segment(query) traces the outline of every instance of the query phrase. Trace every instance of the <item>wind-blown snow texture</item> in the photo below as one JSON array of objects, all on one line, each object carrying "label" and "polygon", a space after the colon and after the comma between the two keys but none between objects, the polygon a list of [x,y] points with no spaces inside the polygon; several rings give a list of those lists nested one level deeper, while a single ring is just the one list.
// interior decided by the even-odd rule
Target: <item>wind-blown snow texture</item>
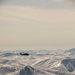
[{"label": "wind-blown snow texture", "polygon": [[[75,51],[74,47],[73,49],[68,50],[64,51],[66,50],[62,51],[64,50],[52,50],[54,51],[48,50],[27,50],[23,51],[21,50],[15,51],[17,50],[11,51],[5,51],[7,52],[3,51],[0,51],[0,75],[75,75],[75,57],[74,59],[75,55],[73,54],[72,55],[72,51],[74,53]],[[20,55],[21,51],[22,53],[26,52],[24,53],[29,53],[29,56],[25,56],[24,54],[24,56]]]}]

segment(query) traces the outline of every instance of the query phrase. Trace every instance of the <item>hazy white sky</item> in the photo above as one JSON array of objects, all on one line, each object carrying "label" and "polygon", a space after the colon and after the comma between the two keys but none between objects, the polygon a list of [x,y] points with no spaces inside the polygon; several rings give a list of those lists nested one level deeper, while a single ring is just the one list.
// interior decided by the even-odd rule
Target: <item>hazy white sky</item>
[{"label": "hazy white sky", "polygon": [[23,49],[41,49],[66,49],[70,48],[75,47],[75,29],[75,10],[73,6],[72,2],[67,1],[63,0],[1,0],[0,5],[0,50],[5,50],[16,49],[14,50]]}]

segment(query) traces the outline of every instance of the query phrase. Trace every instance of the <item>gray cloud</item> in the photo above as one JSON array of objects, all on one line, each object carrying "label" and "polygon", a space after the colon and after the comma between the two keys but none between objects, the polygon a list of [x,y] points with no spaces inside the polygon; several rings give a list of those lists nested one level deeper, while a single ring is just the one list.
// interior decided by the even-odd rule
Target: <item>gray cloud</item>
[{"label": "gray cloud", "polygon": [[43,8],[68,8],[70,6],[67,4],[68,3],[63,0],[0,0],[2,1],[1,5],[14,5],[25,6],[29,6]]},{"label": "gray cloud", "polygon": [[75,0],[70,0],[68,1],[75,2]]},{"label": "gray cloud", "polygon": [[75,4],[75,0],[66,0],[73,4]]},{"label": "gray cloud", "polygon": [[3,4],[4,2],[4,0],[0,0],[0,4]]}]

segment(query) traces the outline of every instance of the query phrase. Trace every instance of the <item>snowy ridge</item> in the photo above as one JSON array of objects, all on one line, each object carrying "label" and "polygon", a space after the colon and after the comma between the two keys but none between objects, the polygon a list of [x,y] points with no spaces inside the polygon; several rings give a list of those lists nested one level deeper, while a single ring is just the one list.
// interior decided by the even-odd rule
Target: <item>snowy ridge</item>
[{"label": "snowy ridge", "polygon": [[[24,51],[21,50],[17,51],[12,51],[0,52],[0,75],[75,75],[75,60],[74,56],[70,55],[72,56],[67,55],[67,52],[61,51],[57,50],[59,51],[41,50],[43,51],[37,50],[38,51],[32,50],[26,51],[26,50]],[[24,52],[29,53],[29,56],[24,56],[20,55],[20,52]]]}]

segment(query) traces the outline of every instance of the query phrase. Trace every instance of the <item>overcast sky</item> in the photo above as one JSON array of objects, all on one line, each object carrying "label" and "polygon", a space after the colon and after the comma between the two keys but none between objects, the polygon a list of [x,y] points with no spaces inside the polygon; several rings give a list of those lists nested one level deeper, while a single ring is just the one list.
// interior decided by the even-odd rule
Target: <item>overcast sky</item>
[{"label": "overcast sky", "polygon": [[74,2],[72,2],[64,0],[0,0],[0,50],[14,50],[22,49],[20,50],[31,49],[35,49],[33,50],[40,49],[48,49],[52,50],[57,49],[67,49],[75,47],[75,15]]}]

